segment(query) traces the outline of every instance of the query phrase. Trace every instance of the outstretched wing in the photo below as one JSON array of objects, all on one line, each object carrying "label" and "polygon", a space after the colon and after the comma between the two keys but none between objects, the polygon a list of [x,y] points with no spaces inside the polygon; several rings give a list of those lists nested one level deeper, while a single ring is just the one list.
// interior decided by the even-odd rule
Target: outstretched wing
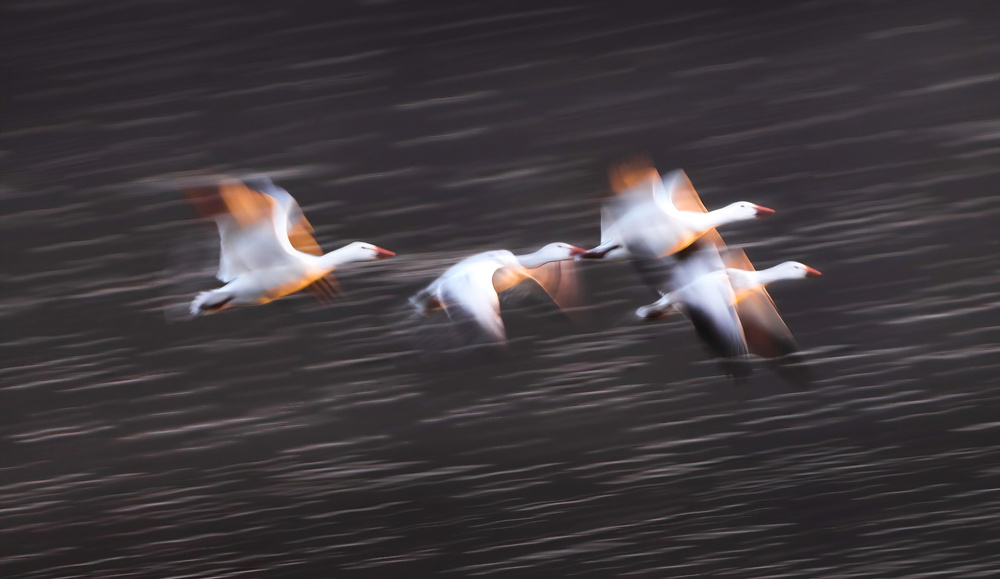
[{"label": "outstretched wing", "polygon": [[575,262],[568,260],[547,263],[535,269],[528,270],[529,276],[538,283],[561,309],[571,309],[580,305],[579,289]]},{"label": "outstretched wing", "polygon": [[264,194],[274,199],[279,203],[286,207],[288,222],[288,238],[294,248],[301,252],[319,256],[323,254],[322,249],[313,237],[314,229],[304,215],[297,201],[284,189],[274,184],[269,177],[264,176],[248,179],[244,181],[249,188]]},{"label": "outstretched wing", "polygon": [[662,186],[672,205],[678,210],[691,212],[706,213],[708,212],[686,174],[683,170],[678,169],[669,173],[662,178]]},{"label": "outstretched wing", "polygon": [[639,185],[653,179],[659,179],[659,175],[652,162],[648,157],[640,156],[627,161],[618,163],[609,168],[608,175],[610,185],[615,193],[620,194],[633,189]]},{"label": "outstretched wing", "polygon": [[[736,305],[747,334],[751,353],[766,358],[774,358],[793,353],[798,349],[790,331],[782,320],[772,299],[764,288],[760,287],[745,293]],[[755,269],[743,250],[728,250],[723,257],[726,267],[748,271],[754,271]]]}]

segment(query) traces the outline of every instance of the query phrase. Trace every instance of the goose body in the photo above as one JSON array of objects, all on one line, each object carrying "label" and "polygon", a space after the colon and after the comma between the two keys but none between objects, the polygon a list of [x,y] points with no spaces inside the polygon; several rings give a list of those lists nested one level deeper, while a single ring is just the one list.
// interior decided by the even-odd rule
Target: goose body
[{"label": "goose body", "polygon": [[552,243],[531,254],[516,255],[506,250],[488,251],[471,256],[453,265],[425,288],[409,299],[418,312],[426,315],[442,308],[453,321],[472,321],[489,341],[505,342],[505,329],[500,314],[499,293],[511,288],[527,279],[533,279],[547,291],[559,305],[572,294],[574,285],[570,260],[585,250],[563,243]]},{"label": "goose body", "polygon": [[236,183],[189,190],[186,195],[199,212],[215,221],[220,235],[220,261],[217,276],[225,285],[217,289],[199,293],[189,306],[191,315],[211,313],[235,306],[263,304],[306,288],[320,296],[334,291],[328,276],[335,267],[351,262],[368,261],[390,257],[393,253],[364,242],[355,242],[323,255],[311,234],[311,229],[299,206],[292,196],[265,178],[251,183],[256,189]]},{"label": "goose body", "polygon": [[602,208],[602,227],[601,244],[581,255],[582,259],[627,259],[635,252],[645,255],[666,256],[684,249],[707,232],[722,225],[756,218],[774,213],[771,209],[745,201],[736,202],[714,211],[707,211],[684,172],[679,170],[670,173],[661,179],[655,170],[647,170],[640,178]]}]

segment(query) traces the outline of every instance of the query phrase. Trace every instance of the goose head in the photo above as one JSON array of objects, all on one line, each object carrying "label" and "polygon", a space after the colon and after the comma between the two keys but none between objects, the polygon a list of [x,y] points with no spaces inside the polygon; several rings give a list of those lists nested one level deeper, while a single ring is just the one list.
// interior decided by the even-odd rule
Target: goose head
[{"label": "goose head", "polygon": [[822,274],[818,270],[796,261],[787,261],[771,268],[773,274],[776,279],[799,279],[809,277],[817,277]]},{"label": "goose head", "polygon": [[584,254],[586,250],[572,245],[560,242],[555,242],[547,245],[535,252],[535,255],[548,261],[558,261],[570,259],[578,255]]},{"label": "goose head", "polygon": [[386,259],[396,255],[394,252],[384,249],[369,243],[357,241],[350,244],[344,247],[345,253],[349,254],[353,261],[372,261]]},{"label": "goose head", "polygon": [[745,201],[739,201],[726,206],[723,210],[729,218],[734,221],[741,220],[747,220],[761,217],[775,213],[775,210]]},{"label": "goose head", "polygon": [[584,249],[568,244],[560,242],[551,243],[528,255],[521,256],[517,256],[517,259],[522,266],[530,269],[538,267],[546,263],[571,259],[586,252]]}]

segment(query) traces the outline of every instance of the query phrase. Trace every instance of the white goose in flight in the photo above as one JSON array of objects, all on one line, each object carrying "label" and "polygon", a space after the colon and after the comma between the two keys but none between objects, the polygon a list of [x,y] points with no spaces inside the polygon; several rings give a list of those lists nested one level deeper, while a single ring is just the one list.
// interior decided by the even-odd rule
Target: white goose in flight
[{"label": "white goose in flight", "polygon": [[650,321],[674,310],[683,312],[690,320],[700,338],[720,360],[726,372],[738,377],[746,373],[750,368],[732,362],[753,355],[769,360],[771,368],[783,378],[798,386],[809,384],[808,371],[801,362],[796,342],[782,319],[764,286],[775,281],[819,276],[821,272],[798,262],[786,262],[762,271],[756,271],[742,250],[727,250],[721,237],[713,230],[684,250],[670,256],[639,258],[633,262],[641,276],[662,295],[661,299],[653,304],[639,308],[635,314]]},{"label": "white goose in flight", "polygon": [[480,328],[489,341],[505,342],[505,328],[500,314],[499,293],[512,287],[527,279],[533,279],[546,290],[557,304],[563,307],[574,297],[575,285],[571,260],[585,250],[565,243],[551,243],[530,254],[516,255],[506,250],[488,251],[471,256],[453,265],[424,289],[409,299],[411,304],[421,313],[426,315],[443,308],[453,322],[470,321]]},{"label": "white goose in flight", "polygon": [[655,169],[646,168],[638,171],[631,170],[626,174],[612,175],[612,182],[619,194],[602,207],[601,232],[601,244],[581,255],[582,259],[626,259],[631,255],[626,246],[631,246],[644,255],[666,256],[681,250],[715,227],[772,214],[774,210],[746,201],[737,202],[713,211],[707,211],[683,170],[673,171],[661,179]]},{"label": "white goose in flight", "polygon": [[327,297],[334,292],[335,282],[329,274],[337,266],[352,262],[376,260],[391,257],[394,253],[365,242],[355,242],[324,255],[311,234],[312,229],[294,198],[285,190],[276,186],[267,178],[249,181],[250,187],[240,182],[186,190],[186,195],[200,215],[214,219],[219,230],[221,246],[219,270],[216,277],[227,285],[217,289],[199,293],[190,304],[191,315],[212,313],[235,306],[263,304],[301,290],[309,291],[319,298]]},{"label": "white goose in flight", "polygon": [[[758,290],[771,283],[778,281],[800,279],[820,276],[821,272],[804,264],[794,261],[788,261],[764,270],[748,270],[726,267],[712,271],[706,275],[714,279],[709,283],[718,284],[727,284],[732,288],[734,304],[749,296],[754,290]],[[685,300],[686,291],[682,287],[661,295],[661,299],[649,305],[638,308],[636,312],[637,316],[644,319],[654,319],[681,305]]]}]

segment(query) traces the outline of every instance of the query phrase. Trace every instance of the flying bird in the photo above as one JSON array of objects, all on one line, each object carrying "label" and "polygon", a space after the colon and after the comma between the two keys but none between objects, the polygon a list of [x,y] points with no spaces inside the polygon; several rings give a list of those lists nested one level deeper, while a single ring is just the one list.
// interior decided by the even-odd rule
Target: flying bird
[{"label": "flying bird", "polygon": [[746,374],[749,368],[738,361],[754,355],[768,360],[773,371],[794,385],[807,386],[810,380],[792,333],[784,323],[765,286],[776,281],[819,276],[820,272],[799,262],[789,261],[758,272],[742,250],[729,250],[717,232],[711,231],[683,251],[664,257],[647,256],[634,261],[637,271],[663,297],[651,305],[641,307],[635,312],[639,317],[648,320],[656,319],[674,310],[684,313],[690,320],[701,340],[719,360],[726,372],[738,378]]},{"label": "flying bird", "polygon": [[453,322],[471,322],[488,341],[501,343],[506,340],[505,328],[500,313],[499,293],[511,288],[528,279],[534,280],[547,292],[560,307],[571,306],[576,294],[572,259],[585,250],[565,243],[551,243],[530,254],[516,255],[506,250],[488,251],[471,256],[453,265],[425,288],[409,299],[417,311],[425,315],[443,309]]},{"label": "flying bird", "polygon": [[775,210],[745,201],[739,201],[713,211],[707,211],[683,170],[676,170],[661,178],[655,169],[647,168],[625,177],[613,174],[612,179],[619,193],[602,207],[601,222],[601,244],[581,255],[581,259],[628,259],[633,250],[645,255],[666,256],[682,250],[707,232],[719,226],[773,214]]},{"label": "flying bird", "polygon": [[184,193],[201,217],[213,218],[218,228],[221,245],[219,267],[216,277],[226,284],[220,288],[199,293],[190,304],[190,315],[208,314],[235,306],[260,305],[301,290],[308,291],[320,299],[329,299],[337,290],[336,282],[329,273],[345,263],[376,260],[392,257],[395,253],[364,242],[354,242],[334,251],[324,254],[312,235],[313,230],[295,199],[285,190],[275,185],[266,178],[189,189]]}]

